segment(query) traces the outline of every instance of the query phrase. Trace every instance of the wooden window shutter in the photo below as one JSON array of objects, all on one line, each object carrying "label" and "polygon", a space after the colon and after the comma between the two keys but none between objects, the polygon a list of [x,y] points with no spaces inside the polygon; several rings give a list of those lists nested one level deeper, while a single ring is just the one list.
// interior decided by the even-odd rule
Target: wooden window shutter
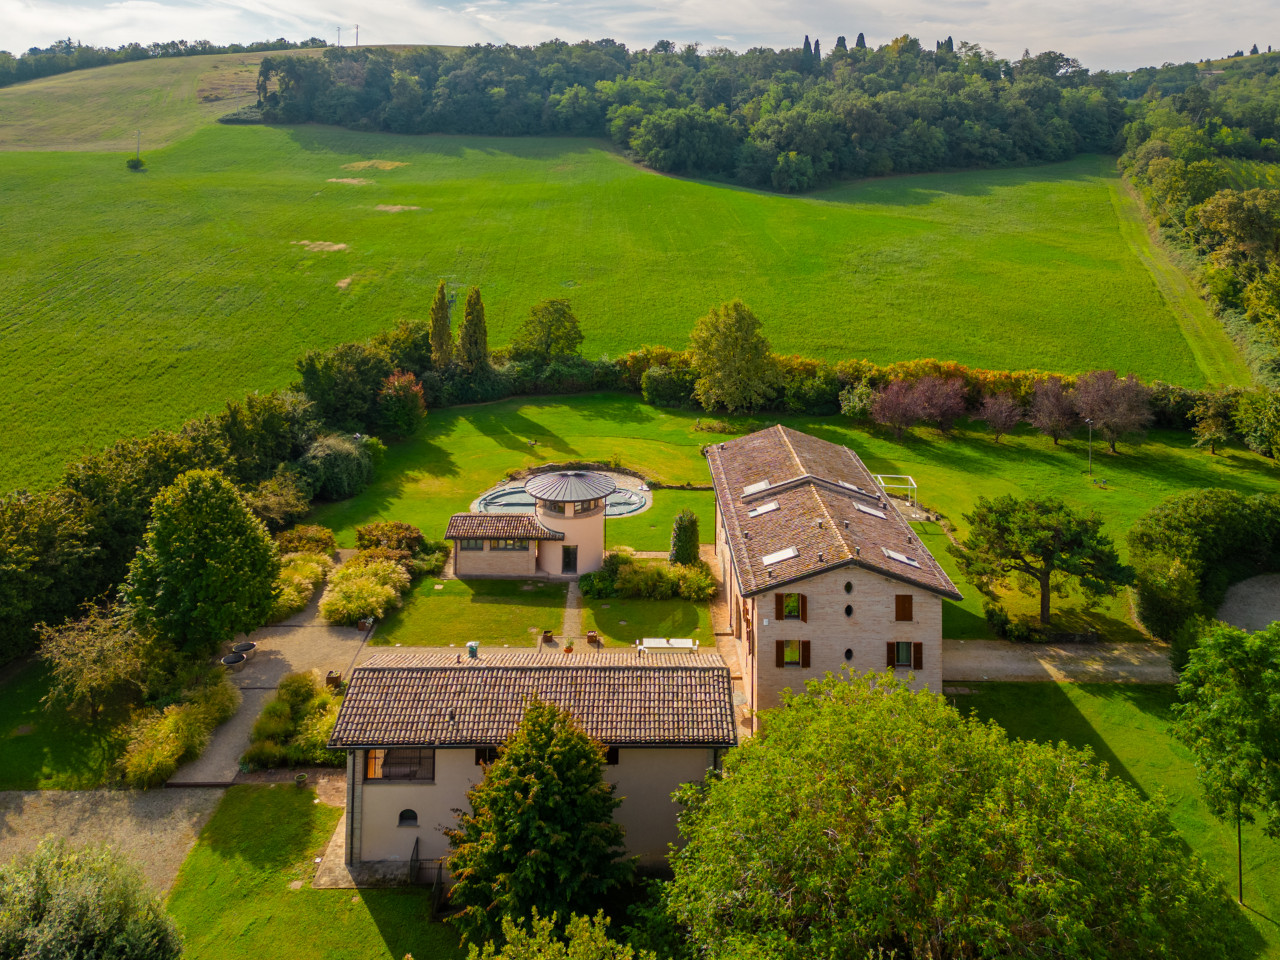
[{"label": "wooden window shutter", "polygon": [[807,595],[803,594],[799,594],[800,620],[803,622],[807,622]]},{"label": "wooden window shutter", "polygon": [[800,666],[803,668],[810,668],[810,640],[800,640]]},{"label": "wooden window shutter", "polygon": [[913,599],[912,595],[896,595],[895,600],[895,620],[901,622],[908,622],[913,620]]},{"label": "wooden window shutter", "polygon": [[785,618],[785,597],[783,593],[775,593],[775,619],[780,621]]},{"label": "wooden window shutter", "polygon": [[919,670],[923,669],[923,648],[924,646],[922,642],[915,642],[913,645],[913,670]]},{"label": "wooden window shutter", "polygon": [[893,642],[886,642],[886,665],[891,668],[896,665],[896,644]]},{"label": "wooden window shutter", "polygon": [[785,645],[783,640],[780,639],[775,641],[776,659],[776,665],[779,669],[785,667]]}]

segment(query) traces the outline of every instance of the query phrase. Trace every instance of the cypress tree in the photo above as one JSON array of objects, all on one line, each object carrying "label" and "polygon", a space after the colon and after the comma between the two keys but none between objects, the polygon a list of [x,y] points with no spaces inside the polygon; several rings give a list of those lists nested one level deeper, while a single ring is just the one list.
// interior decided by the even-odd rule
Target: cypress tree
[{"label": "cypress tree", "polygon": [[945,48],[946,52],[950,53],[954,53],[954,42],[952,37],[948,36],[945,42]]},{"label": "cypress tree", "polygon": [[803,50],[806,59],[812,58],[813,54],[813,48],[809,36],[805,35]]},{"label": "cypress tree", "polygon": [[472,373],[489,367],[489,352],[484,307],[478,287],[472,287],[468,292],[464,312],[464,317],[460,328],[458,347],[458,362],[466,372]]},{"label": "cypress tree", "polygon": [[442,279],[438,285],[430,311],[430,338],[432,365],[436,370],[445,371],[453,362],[454,345],[450,322],[450,311],[445,284]]},{"label": "cypress tree", "polygon": [[835,51],[847,52],[847,45],[846,38],[842,35],[837,38],[835,45]]},{"label": "cypress tree", "polygon": [[857,36],[855,44],[855,49],[866,49],[866,44],[864,34],[860,32]]},{"label": "cypress tree", "polygon": [[813,43],[813,57],[815,61],[821,61],[820,41],[819,39],[815,39]]},{"label": "cypress tree", "polygon": [[669,561],[674,564],[695,564],[699,558],[699,524],[697,515],[686,508],[674,518],[673,523]]}]

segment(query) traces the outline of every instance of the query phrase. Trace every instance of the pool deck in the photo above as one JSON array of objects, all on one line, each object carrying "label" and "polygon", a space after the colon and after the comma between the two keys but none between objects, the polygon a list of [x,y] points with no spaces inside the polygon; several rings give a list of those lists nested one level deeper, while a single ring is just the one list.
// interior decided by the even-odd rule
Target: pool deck
[{"label": "pool deck", "polygon": [[[646,511],[652,506],[653,498],[652,492],[641,479],[629,475],[607,471],[595,471],[614,480],[620,491],[639,498],[644,502],[638,508],[620,512],[611,512],[613,504],[606,506],[606,517],[612,518],[626,516],[634,516]],[[528,498],[527,504],[520,504],[514,509],[493,509],[485,501],[497,494],[518,491],[523,492],[525,479],[505,481],[483,492],[470,506],[470,512],[501,513],[533,513],[533,498],[526,494]]]}]

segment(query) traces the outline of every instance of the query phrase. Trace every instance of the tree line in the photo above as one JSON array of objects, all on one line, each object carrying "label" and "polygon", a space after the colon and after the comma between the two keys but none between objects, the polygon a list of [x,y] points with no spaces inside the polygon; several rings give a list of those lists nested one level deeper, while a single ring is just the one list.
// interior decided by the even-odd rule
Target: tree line
[{"label": "tree line", "polygon": [[134,42],[114,48],[85,45],[69,38],[58,40],[46,48],[32,47],[17,57],[7,51],[0,50],[0,87],[48,76],[113,64],[158,58],[213,54],[243,53],[326,47],[327,41],[313,37],[305,41],[293,42],[280,38],[273,41],[261,41],[244,44],[217,45],[207,40],[155,42],[146,45]]},{"label": "tree line", "polygon": [[820,41],[789,49],[752,48],[744,53],[661,41],[649,50],[632,51],[610,39],[572,44],[556,40],[533,46],[478,44],[455,50],[422,48],[401,52],[378,48],[331,48],[320,58],[271,57],[261,63],[259,87],[263,116],[268,122],[325,122],[358,129],[410,133],[607,136],[656,170],[723,179],[786,192],[805,190],[834,178],[1063,160],[1083,151],[1112,151],[1126,115],[1113,74],[1088,72],[1073,58],[1051,51],[1009,62],[976,45],[946,39],[929,48],[909,35],[872,49],[860,35],[851,46],[842,36],[824,53]]},{"label": "tree line", "polygon": [[1280,375],[1280,167],[1273,166],[1280,158],[1280,55],[1262,55],[1231,64],[1219,74],[1202,73],[1173,93],[1154,86],[1135,109],[1135,117],[1124,129],[1125,149],[1120,162],[1156,224],[1175,247],[1181,247],[1194,262],[1203,294],[1237,340],[1245,344],[1254,369],[1266,382],[1275,382]]}]

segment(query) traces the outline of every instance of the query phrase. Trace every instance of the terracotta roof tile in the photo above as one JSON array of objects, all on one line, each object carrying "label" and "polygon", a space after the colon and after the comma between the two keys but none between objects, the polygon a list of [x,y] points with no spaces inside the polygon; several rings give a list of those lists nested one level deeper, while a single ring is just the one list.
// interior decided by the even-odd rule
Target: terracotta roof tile
[{"label": "terracotta roof tile", "polygon": [[539,540],[564,540],[564,533],[545,528],[532,514],[516,513],[467,513],[453,515],[448,522],[445,539],[516,539]]},{"label": "terracotta roof tile", "polygon": [[[876,482],[861,460],[848,448],[779,425],[709,447],[707,456],[742,594],[749,596],[814,573],[845,565],[860,566],[955,600],[962,598],[958,590]],[[888,551],[910,560],[915,564],[895,558]],[[760,509],[777,503],[776,509]]]},{"label": "terracotta roof tile", "polygon": [[642,657],[633,652],[613,651],[569,655],[532,650],[484,651],[476,661],[453,649],[383,655],[371,659],[354,671],[329,744],[335,748],[408,745],[468,746],[502,744],[517,727],[528,699],[535,694],[570,711],[587,734],[608,745],[729,746],[736,742],[730,673],[716,654],[652,654]]}]

